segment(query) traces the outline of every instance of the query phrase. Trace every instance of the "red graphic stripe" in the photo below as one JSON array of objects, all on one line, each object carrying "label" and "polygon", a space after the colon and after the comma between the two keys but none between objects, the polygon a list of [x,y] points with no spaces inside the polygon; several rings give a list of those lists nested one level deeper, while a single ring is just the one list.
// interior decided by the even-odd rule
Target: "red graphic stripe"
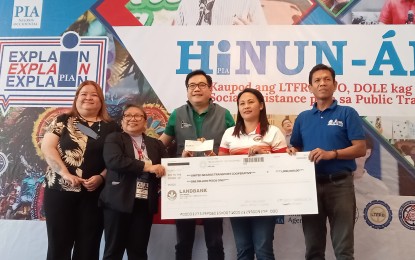
[{"label": "red graphic stripe", "polygon": [[284,148],[277,149],[273,150],[275,149],[271,150],[271,153],[286,153],[286,151],[287,147],[282,147]]},{"label": "red graphic stripe", "polygon": [[112,26],[143,26],[139,21],[125,6],[130,0],[104,0],[98,7],[97,5],[96,11]]}]

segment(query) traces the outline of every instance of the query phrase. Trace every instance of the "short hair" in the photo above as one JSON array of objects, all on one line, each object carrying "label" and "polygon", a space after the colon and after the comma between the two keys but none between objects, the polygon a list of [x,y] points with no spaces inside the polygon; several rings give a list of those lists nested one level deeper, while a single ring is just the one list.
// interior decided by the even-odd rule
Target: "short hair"
[{"label": "short hair", "polygon": [[281,126],[283,126],[285,121],[289,121],[291,124],[292,122],[289,118],[288,116],[284,118],[281,123]]},{"label": "short hair", "polygon": [[199,75],[203,75],[206,79],[209,87],[213,86],[212,85],[212,78],[211,76],[206,74],[203,70],[197,70],[190,72],[186,77],[185,82],[185,86],[187,87],[189,79],[194,76]]},{"label": "short hair", "polygon": [[78,87],[76,91],[74,99],[71,110],[68,114],[71,116],[80,117],[80,115],[76,107],[76,103],[79,96],[79,94],[83,87],[87,85],[91,85],[95,87],[98,97],[99,98],[101,103],[101,107],[98,113],[98,116],[105,122],[113,121],[112,120],[108,113],[105,101],[105,98],[102,89],[99,85],[99,84],[94,81],[90,80],[86,80],[81,83]]},{"label": "short hair", "polygon": [[147,115],[145,111],[143,106],[135,104],[128,104],[126,105],[125,105],[123,109],[122,114],[124,117],[125,111],[126,111],[131,108],[136,108],[142,111],[144,116],[144,119],[147,120]]},{"label": "short hair", "polygon": [[263,104],[263,108],[260,112],[259,118],[260,128],[260,133],[263,137],[266,134],[269,128],[269,123],[267,118],[265,102],[264,98],[261,92],[255,89],[249,88],[245,88],[243,91],[238,94],[237,99],[237,103],[238,109],[236,121],[234,131],[232,135],[237,137],[239,138],[241,131],[243,134],[247,134],[245,128],[245,126],[244,121],[240,113],[239,108],[239,101],[241,96],[245,93],[251,93],[255,95],[259,102]]},{"label": "short hair", "polygon": [[312,77],[315,72],[322,70],[327,70],[331,73],[333,80],[334,81],[335,81],[335,77],[336,75],[334,69],[324,64],[317,64],[310,70],[309,75],[309,83],[311,86],[312,82]]}]

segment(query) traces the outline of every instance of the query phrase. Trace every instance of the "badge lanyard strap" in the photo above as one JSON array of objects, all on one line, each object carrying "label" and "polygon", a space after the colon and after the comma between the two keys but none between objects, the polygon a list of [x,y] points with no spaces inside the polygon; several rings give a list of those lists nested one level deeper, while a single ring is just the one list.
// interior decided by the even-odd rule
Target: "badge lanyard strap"
[{"label": "badge lanyard strap", "polygon": [[139,147],[136,141],[131,137],[133,144],[133,145],[136,150],[138,154],[139,160],[143,160],[144,158],[144,156],[143,151],[144,151],[146,147],[145,146],[144,140],[141,141],[141,147]]}]

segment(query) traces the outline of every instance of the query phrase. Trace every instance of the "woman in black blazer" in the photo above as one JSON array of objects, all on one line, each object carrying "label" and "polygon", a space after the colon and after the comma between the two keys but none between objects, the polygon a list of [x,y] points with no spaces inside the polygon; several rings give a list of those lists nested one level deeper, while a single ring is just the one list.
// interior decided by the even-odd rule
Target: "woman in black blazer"
[{"label": "woman in black blazer", "polygon": [[147,259],[147,249],[152,223],[153,214],[158,211],[158,190],[159,178],[165,174],[165,168],[160,165],[162,157],[166,157],[166,149],[160,141],[144,134],[147,117],[143,108],[136,105],[128,105],[124,108],[122,123],[123,132],[110,134],[106,139],[104,146],[104,158],[107,169],[106,183],[100,197],[100,204],[104,209],[105,250],[103,259],[108,260],[122,259],[125,249],[129,260]]}]

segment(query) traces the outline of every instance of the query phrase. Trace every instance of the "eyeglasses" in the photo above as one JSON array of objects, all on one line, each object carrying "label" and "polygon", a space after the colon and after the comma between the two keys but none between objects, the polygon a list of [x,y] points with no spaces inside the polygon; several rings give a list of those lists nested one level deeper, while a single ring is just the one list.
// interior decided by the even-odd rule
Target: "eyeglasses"
[{"label": "eyeglasses", "polygon": [[132,118],[139,120],[144,119],[145,117],[144,115],[138,114],[130,115],[132,114],[127,114],[123,115],[123,118],[127,120],[128,121],[134,119]]},{"label": "eyeglasses", "polygon": [[192,83],[187,85],[187,89],[193,90],[197,87],[199,87],[199,89],[202,89],[200,90],[208,88],[210,86],[206,83],[202,82],[199,83]]}]

